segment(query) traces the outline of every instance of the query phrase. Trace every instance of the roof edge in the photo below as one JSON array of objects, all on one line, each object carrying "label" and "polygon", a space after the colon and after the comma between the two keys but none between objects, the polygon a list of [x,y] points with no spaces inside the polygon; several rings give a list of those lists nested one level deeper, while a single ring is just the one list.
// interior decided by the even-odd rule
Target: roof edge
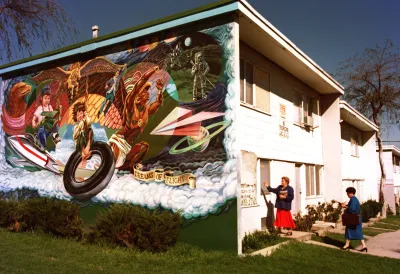
[{"label": "roof edge", "polygon": [[377,131],[379,130],[379,128],[376,124],[371,121],[366,117],[354,108],[347,102],[343,100],[340,100],[339,104],[340,108],[345,110],[354,115],[361,121],[365,124],[369,126],[372,130]]},{"label": "roof edge", "polygon": [[[327,82],[332,86],[341,94],[344,94],[344,87],[338,82],[328,73],[317,64],[306,54],[301,50],[288,38],[275,27],[264,17],[256,10],[245,0],[238,0],[243,6],[246,9],[254,16],[258,19],[268,28],[273,32],[281,39],[292,49],[299,55],[303,58],[328,80]],[[239,9],[242,11],[244,9]],[[330,83],[328,81],[332,82]],[[284,46],[286,45],[281,45]]]},{"label": "roof edge", "polygon": [[41,59],[47,57],[66,52],[72,50],[78,49],[82,47],[104,41],[147,28],[153,27],[159,24],[165,23],[203,12],[230,4],[239,1],[237,0],[220,0],[215,2],[192,9],[174,14],[158,19],[154,20],[122,30],[114,32],[95,38],[90,39],[77,43],[57,49],[22,59],[1,65],[0,66],[0,76],[3,74],[19,70],[20,68],[13,70],[9,70],[2,73],[2,70],[18,65]]},{"label": "roof edge", "polygon": [[[384,149],[382,150],[386,151],[390,151],[394,152],[398,155],[400,155],[400,150],[397,146],[393,145],[385,145],[381,147]],[[378,147],[376,148],[377,152],[379,150]]]}]

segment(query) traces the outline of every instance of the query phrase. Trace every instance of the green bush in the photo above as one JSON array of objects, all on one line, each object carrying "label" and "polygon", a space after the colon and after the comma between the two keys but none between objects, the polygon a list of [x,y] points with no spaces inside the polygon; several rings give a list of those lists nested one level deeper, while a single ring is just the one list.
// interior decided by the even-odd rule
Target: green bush
[{"label": "green bush", "polygon": [[396,215],[400,215],[400,208],[399,203],[395,203],[396,211]]},{"label": "green bush", "polygon": [[334,200],[332,200],[331,203],[318,203],[318,205],[309,205],[306,207],[307,211],[307,214],[303,216],[300,212],[296,214],[294,220],[296,224],[296,230],[305,231],[310,231],[313,225],[317,220],[321,221],[330,222],[336,223],[340,218],[342,210],[341,203]]},{"label": "green bush", "polygon": [[317,219],[314,214],[309,214],[301,215],[301,213],[299,211],[295,216],[294,220],[296,225],[296,226],[295,230],[302,231],[310,231],[312,227],[312,226],[317,220]]},{"label": "green bush", "polygon": [[375,218],[381,211],[383,206],[383,204],[373,200],[369,200],[361,204],[361,209],[362,221],[364,222],[368,222],[371,218]]},{"label": "green bush", "polygon": [[12,201],[8,202],[4,200],[0,200],[0,227],[10,227],[15,221],[12,216],[15,211],[17,210],[17,206],[18,206],[17,202]]},{"label": "green bush", "polygon": [[82,237],[82,227],[83,223],[79,215],[79,206],[68,201],[45,198],[36,198],[15,202],[16,201],[11,202],[1,201],[0,218],[0,226],[9,228],[10,230],[18,232],[23,231],[29,231],[38,230],[51,235],[63,237]]},{"label": "green bush", "polygon": [[242,241],[242,252],[245,253],[251,253],[251,252],[259,250],[265,247],[274,245],[284,241],[277,233],[270,233],[266,231],[256,231],[248,235],[246,232],[245,236]]},{"label": "green bush", "polygon": [[158,252],[165,251],[176,243],[181,223],[181,217],[179,213],[172,213],[168,211],[158,210],[152,211],[142,207],[123,204],[116,204],[99,214],[97,218],[95,227],[93,227],[93,231],[89,236],[89,241],[94,242],[104,241],[126,247],[136,248],[140,250],[147,250],[153,252]]},{"label": "green bush", "polygon": [[390,207],[391,206],[387,205],[387,209],[386,212],[388,216],[394,215],[394,213]]}]

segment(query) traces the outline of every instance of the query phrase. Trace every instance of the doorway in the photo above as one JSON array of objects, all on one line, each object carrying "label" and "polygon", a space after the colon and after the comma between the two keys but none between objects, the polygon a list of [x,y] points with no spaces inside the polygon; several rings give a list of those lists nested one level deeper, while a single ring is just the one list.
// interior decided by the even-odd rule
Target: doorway
[{"label": "doorway", "polygon": [[294,215],[297,214],[298,211],[301,211],[301,164],[295,164],[295,182],[293,206],[292,211]]}]

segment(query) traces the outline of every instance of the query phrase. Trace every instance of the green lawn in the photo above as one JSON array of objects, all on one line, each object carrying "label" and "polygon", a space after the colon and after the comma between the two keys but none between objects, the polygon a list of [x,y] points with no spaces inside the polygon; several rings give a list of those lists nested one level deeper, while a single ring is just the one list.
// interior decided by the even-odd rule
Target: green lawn
[{"label": "green lawn", "polygon": [[382,219],[377,223],[386,224],[392,225],[398,229],[400,229],[400,215],[390,215],[389,217],[388,215],[386,219]]},{"label": "green lawn", "polygon": [[369,227],[374,228],[379,228],[388,229],[394,231],[399,229],[399,227],[395,225],[381,222],[378,222]]},{"label": "green lawn", "polygon": [[[371,226],[368,227],[369,229],[378,228],[374,231],[378,232],[380,227],[381,228],[386,229],[391,229],[389,230],[395,231],[400,229],[400,216],[398,215],[390,215],[386,217],[388,218],[382,219],[380,220]],[[385,232],[389,232],[391,231],[380,230],[380,233],[377,234],[383,233]],[[370,234],[365,234],[368,235]]]},{"label": "green lawn", "polygon": [[87,245],[64,239],[58,239],[44,235],[27,233],[16,233],[0,230],[0,273],[138,273],[265,273],[269,272],[282,273],[376,273],[377,269],[382,273],[396,273],[400,267],[400,260],[376,257],[368,255],[358,254],[300,243],[291,243],[278,250],[270,257],[257,256],[240,258],[233,252],[214,251],[206,252],[200,249],[184,244],[180,244],[165,253],[159,254],[144,253],[123,249],[112,249],[104,247]]},{"label": "green lawn", "polygon": [[387,231],[376,229],[372,229],[374,228],[366,227],[368,228],[363,228],[363,234],[369,236],[374,236],[378,235],[382,233],[389,232]]}]

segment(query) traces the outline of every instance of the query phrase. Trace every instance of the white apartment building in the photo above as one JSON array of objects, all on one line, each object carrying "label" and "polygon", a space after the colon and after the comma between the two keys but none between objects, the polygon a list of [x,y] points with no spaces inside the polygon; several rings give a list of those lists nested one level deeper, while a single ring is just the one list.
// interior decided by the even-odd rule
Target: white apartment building
[{"label": "white apartment building", "polygon": [[356,190],[356,195],[361,203],[369,199],[378,200],[379,196],[378,188],[376,181],[378,171],[375,166],[377,164],[378,158],[376,151],[376,139],[375,134],[379,128],[376,125],[344,101],[340,101],[340,121],[342,149],[341,151],[342,181],[342,201],[348,200],[345,190],[352,185]]},{"label": "white apartment building", "polygon": [[[344,92],[343,87],[316,64],[282,34],[264,19],[242,16],[239,20],[240,42],[240,106],[238,112],[239,147],[241,151],[240,166],[240,182],[241,208],[238,212],[238,232],[241,237],[250,232],[271,226],[273,222],[275,194],[269,194],[262,182],[268,182],[273,187],[277,187],[280,183],[282,175],[290,178],[290,185],[295,189],[295,196],[292,206],[292,214],[305,210],[306,205],[331,200],[341,200],[341,142],[339,98]],[[253,199],[242,199],[248,192],[250,181],[255,183]]]},{"label": "white apartment building", "polygon": [[[386,183],[384,189],[384,193],[385,199],[387,203],[393,212],[395,212],[395,194],[400,195],[400,149],[393,145],[384,145],[383,148],[383,156],[384,168],[386,176]],[[378,170],[378,177],[377,184],[379,188],[379,184],[381,175],[379,163],[378,161],[375,168]],[[378,148],[376,148],[376,153],[378,156]]]}]

